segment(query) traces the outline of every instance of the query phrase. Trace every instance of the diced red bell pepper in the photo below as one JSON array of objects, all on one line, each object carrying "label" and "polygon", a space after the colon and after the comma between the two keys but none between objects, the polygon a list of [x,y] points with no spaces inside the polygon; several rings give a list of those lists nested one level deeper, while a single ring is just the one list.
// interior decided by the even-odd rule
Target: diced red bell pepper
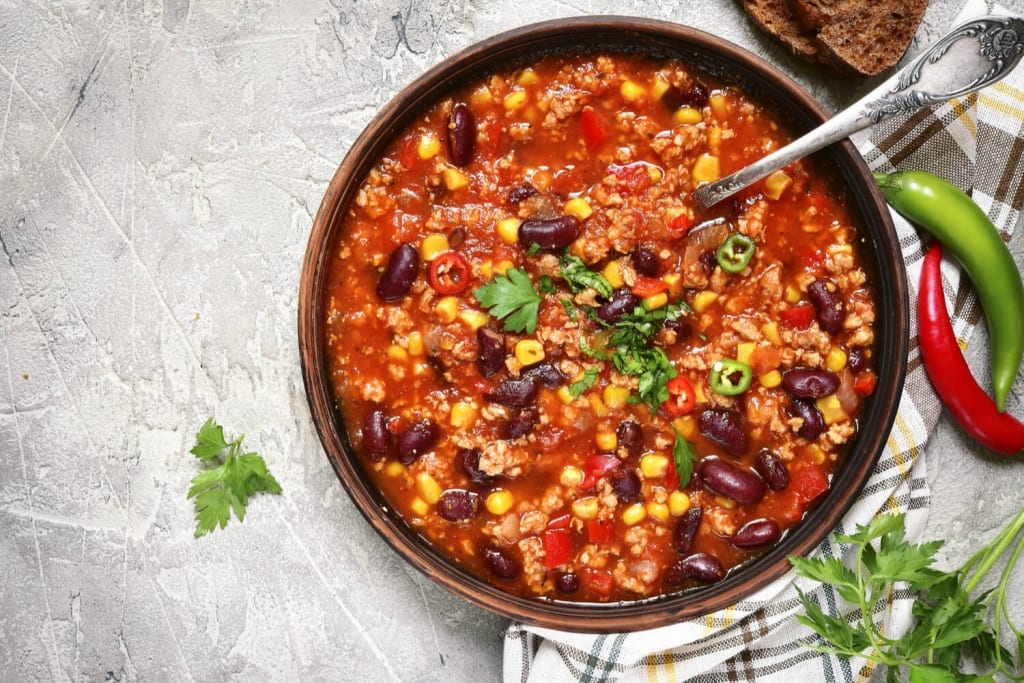
[{"label": "diced red bell pepper", "polygon": [[804,304],[784,310],[780,313],[780,319],[786,325],[798,329],[807,329],[816,317],[816,312],[813,304]]},{"label": "diced red bell pepper", "polygon": [[615,529],[614,522],[610,520],[588,520],[585,525],[588,541],[591,543],[600,544],[609,543],[614,540],[614,533]]},{"label": "diced red bell pepper", "polygon": [[404,169],[412,169],[418,160],[418,149],[419,140],[414,137],[409,137],[400,144],[399,157],[399,162]]},{"label": "diced red bell pepper", "polygon": [[585,567],[580,571],[581,581],[584,587],[592,593],[600,597],[610,597],[614,589],[614,578],[610,571],[588,567]]},{"label": "diced red bell pepper", "polygon": [[874,372],[868,371],[862,371],[856,377],[854,383],[854,390],[862,395],[871,395],[876,387],[877,381],[877,376]]},{"label": "diced red bell pepper", "polygon": [[812,502],[828,490],[829,484],[827,477],[818,467],[812,465],[802,468],[791,474],[790,487],[800,501],[806,505]]},{"label": "diced red bell pepper", "polygon": [[572,554],[572,545],[570,533],[568,529],[549,529],[544,531],[541,537],[545,554],[545,565],[550,570],[566,564],[571,560]]},{"label": "diced red bell pepper", "polygon": [[646,164],[636,162],[625,165],[611,164],[608,170],[619,180],[619,189],[620,193],[628,195],[638,195],[648,188],[651,184],[652,180]]},{"label": "diced red bell pepper", "polygon": [[800,249],[800,256],[803,267],[807,270],[813,273],[819,274],[824,271],[825,259],[824,253],[819,249],[808,244],[803,244]]},{"label": "diced red bell pepper", "polygon": [[588,106],[583,109],[580,116],[581,131],[583,139],[588,150],[593,151],[597,150],[609,136],[607,129],[593,108]]},{"label": "diced red bell pepper", "polygon": [[588,490],[595,487],[599,479],[609,471],[619,466],[620,462],[614,455],[606,454],[596,454],[588,457],[584,464],[584,479],[580,487],[583,490]]},{"label": "diced red bell pepper", "polygon": [[678,375],[666,382],[666,387],[669,393],[669,399],[662,403],[661,409],[670,417],[678,417],[692,412],[696,405],[696,394],[691,382],[684,375]]},{"label": "diced red bell pepper", "polygon": [[665,291],[669,288],[669,284],[660,278],[656,278],[644,276],[637,276],[635,282],[630,291],[635,295],[641,298],[649,297]]},{"label": "diced red bell pepper", "polygon": [[679,234],[679,236],[685,236],[689,231],[692,226],[692,220],[688,214],[681,213],[672,220],[669,225],[671,230]]}]

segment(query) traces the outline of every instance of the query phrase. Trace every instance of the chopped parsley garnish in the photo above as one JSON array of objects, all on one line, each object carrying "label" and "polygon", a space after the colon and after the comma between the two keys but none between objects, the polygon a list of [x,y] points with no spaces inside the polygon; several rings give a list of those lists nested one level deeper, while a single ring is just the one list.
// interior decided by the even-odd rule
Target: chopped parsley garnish
[{"label": "chopped parsley garnish", "polygon": [[480,304],[496,317],[503,320],[504,328],[509,331],[532,334],[536,328],[539,305],[543,298],[537,293],[529,276],[524,270],[512,268],[473,291],[473,295]]},{"label": "chopped parsley garnish", "polygon": [[678,489],[682,490],[686,488],[691,480],[697,458],[691,443],[684,438],[674,426],[675,440],[673,448],[673,459],[677,475],[679,480]]},{"label": "chopped parsley garnish", "polygon": [[593,289],[600,295],[608,299],[612,294],[613,288],[609,281],[601,274],[590,270],[581,258],[566,253],[561,256],[560,261],[561,274],[572,292],[576,293],[589,287]]},{"label": "chopped parsley garnish", "polygon": [[584,372],[583,376],[578,380],[570,384],[569,390],[573,398],[579,398],[584,392],[593,387],[596,383],[599,375],[599,371],[597,367],[589,367]]}]

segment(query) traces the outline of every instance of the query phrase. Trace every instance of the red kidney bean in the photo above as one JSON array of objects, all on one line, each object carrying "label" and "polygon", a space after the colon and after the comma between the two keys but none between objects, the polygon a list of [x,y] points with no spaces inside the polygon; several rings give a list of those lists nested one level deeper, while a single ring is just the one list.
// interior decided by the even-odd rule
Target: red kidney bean
[{"label": "red kidney bean", "polygon": [[579,576],[573,572],[566,572],[555,577],[555,586],[558,591],[565,594],[572,594],[578,591],[581,585]]},{"label": "red kidney bean", "polygon": [[702,461],[701,468],[702,482],[705,487],[713,492],[727,497],[741,504],[754,504],[760,501],[764,496],[767,488],[764,481],[755,473],[749,470],[742,469],[727,461],[720,458],[709,458]]},{"label": "red kidney bean", "polygon": [[747,449],[749,440],[743,424],[742,418],[737,411],[724,408],[712,408],[702,412],[698,421],[699,429],[704,436],[718,444],[729,454],[735,456],[741,456]]},{"label": "red kidney bean", "polygon": [[467,235],[465,226],[458,226],[451,231],[448,235],[449,247],[454,250],[460,249],[464,245]]},{"label": "red kidney bean", "polygon": [[379,460],[383,458],[389,449],[391,434],[389,430],[385,413],[380,409],[373,409],[363,420],[361,439],[364,452],[373,460]]},{"label": "red kidney bean", "polygon": [[437,513],[446,520],[456,522],[470,519],[476,515],[479,508],[480,497],[477,493],[460,489],[448,489],[443,491],[437,504]]},{"label": "red kidney bean", "polygon": [[678,341],[687,337],[692,333],[692,327],[689,321],[680,318],[673,319],[664,321],[663,326],[666,329],[674,331]]},{"label": "red kidney bean", "polygon": [[613,324],[623,317],[622,316],[633,311],[640,302],[639,298],[634,295],[628,287],[623,287],[614,290],[609,300],[595,309],[596,316],[606,323]]},{"label": "red kidney bean", "polygon": [[642,484],[636,472],[628,468],[620,468],[610,473],[610,482],[613,490],[620,502],[625,503],[631,503],[640,500],[642,492]]},{"label": "red kidney bean", "polygon": [[712,555],[705,553],[695,553],[676,561],[666,569],[663,579],[667,585],[674,586],[682,584],[688,580],[694,580],[709,583],[717,582],[724,578],[726,574],[725,570],[720,561]]},{"label": "red kidney bean", "polygon": [[711,273],[717,265],[717,259],[715,250],[708,250],[701,253],[698,258],[698,262],[703,266],[705,273]]},{"label": "red kidney bean", "polygon": [[782,533],[778,524],[774,520],[766,518],[760,518],[748,522],[735,532],[731,540],[732,544],[739,548],[755,548],[771,544],[777,541]]},{"label": "red kidney bean", "polygon": [[514,440],[531,433],[539,420],[539,410],[535,407],[529,407],[516,412],[507,423],[505,437],[508,440]]},{"label": "red kidney bean", "polygon": [[782,387],[789,393],[799,398],[812,399],[820,398],[835,393],[841,383],[837,374],[827,370],[801,367],[797,367],[784,372],[782,376]]},{"label": "red kidney bean", "polygon": [[547,388],[556,389],[566,382],[568,378],[560,369],[557,364],[550,362],[546,362],[531,366],[522,372],[522,376],[535,379]]},{"label": "red kidney bean", "polygon": [[863,349],[856,348],[849,351],[847,355],[847,366],[851,372],[857,373],[866,368],[867,364],[867,359]]},{"label": "red kidney bean", "polygon": [[636,272],[641,275],[649,277],[657,277],[660,273],[660,263],[658,258],[654,251],[645,247],[637,247],[630,255],[632,264]]},{"label": "red kidney bean", "polygon": [[477,366],[482,375],[486,377],[491,377],[502,369],[505,363],[505,345],[504,336],[499,332],[487,327],[482,327],[477,330],[478,353]]},{"label": "red kidney bean", "polygon": [[790,403],[788,411],[792,416],[800,418],[804,421],[796,432],[798,436],[810,440],[816,439],[824,430],[824,419],[821,413],[812,401],[800,399],[793,399]]},{"label": "red kidney bean", "polygon": [[462,469],[473,483],[489,486],[493,483],[495,477],[485,473],[480,469],[479,464],[482,453],[479,449],[473,448],[460,448],[457,453],[457,461]]},{"label": "red kidney bean", "polygon": [[431,419],[427,418],[410,425],[400,433],[397,440],[398,458],[402,464],[408,465],[414,462],[434,445],[440,436],[440,429]]},{"label": "red kidney bean", "polygon": [[662,97],[662,102],[669,110],[673,112],[683,106],[688,106],[700,109],[707,105],[709,98],[709,94],[707,88],[697,81],[693,81],[687,88],[670,87]]},{"label": "red kidney bean", "polygon": [[508,200],[510,204],[516,205],[539,193],[534,187],[528,184],[524,184],[513,188],[509,191]]},{"label": "red kidney bean", "polygon": [[500,548],[488,547],[483,549],[482,553],[484,562],[494,575],[503,579],[514,579],[519,573],[520,569],[518,563],[508,552]]},{"label": "red kidney bean", "polygon": [[842,330],[844,315],[844,307],[841,294],[835,284],[825,279],[821,278],[808,285],[808,296],[815,308],[817,321],[823,330],[833,334]]},{"label": "red kidney bean", "polygon": [[485,392],[484,397],[488,401],[511,407],[527,407],[535,401],[539,391],[539,384],[536,379],[529,377],[511,378],[503,380],[491,389]]},{"label": "red kidney bean", "polygon": [[785,464],[778,455],[767,449],[762,449],[759,453],[755,460],[755,469],[762,478],[770,489],[774,491],[780,491],[786,488],[789,482],[789,474]]},{"label": "red kidney bean", "polygon": [[677,553],[681,555],[687,554],[690,550],[699,528],[702,517],[702,507],[692,507],[678,519],[673,530],[672,548]]},{"label": "red kidney bean", "polygon": [[549,219],[533,219],[523,222],[519,229],[518,240],[522,245],[529,247],[535,243],[543,249],[559,249],[570,246],[577,237],[579,228],[579,221],[575,216],[565,215]]},{"label": "red kidney bean", "polygon": [[448,143],[451,160],[456,166],[463,167],[470,163],[475,149],[477,132],[474,117],[469,107],[463,102],[455,104],[450,115],[448,127]]},{"label": "red kidney bean", "polygon": [[625,449],[630,456],[638,456],[641,452],[643,448],[643,433],[642,428],[637,422],[630,420],[624,420],[617,425],[616,432],[618,446]]},{"label": "red kidney bean", "polygon": [[409,291],[416,278],[419,267],[419,256],[415,248],[407,243],[403,243],[392,252],[377,285],[377,294],[384,302],[392,302],[402,299]]}]

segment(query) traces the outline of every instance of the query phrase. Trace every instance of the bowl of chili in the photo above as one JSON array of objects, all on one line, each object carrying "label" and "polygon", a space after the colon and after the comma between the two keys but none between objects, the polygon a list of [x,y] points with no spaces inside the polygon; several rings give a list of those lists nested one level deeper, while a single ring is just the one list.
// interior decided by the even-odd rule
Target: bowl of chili
[{"label": "bowl of chili", "polygon": [[655,627],[726,607],[789,571],[788,555],[809,553],[834,527],[869,478],[895,417],[905,372],[908,320],[906,278],[890,215],[866,165],[847,141],[754,186],[727,206],[699,211],[686,199],[697,185],[821,123],[828,113],[791,79],[744,49],[686,26],[628,17],[581,17],[526,26],[485,40],[434,66],[386,104],[351,147],[329,185],[311,231],[300,281],[298,328],[304,382],[314,425],[339,480],[367,521],[401,557],[457,595],[512,619],[562,629],[605,631]]}]

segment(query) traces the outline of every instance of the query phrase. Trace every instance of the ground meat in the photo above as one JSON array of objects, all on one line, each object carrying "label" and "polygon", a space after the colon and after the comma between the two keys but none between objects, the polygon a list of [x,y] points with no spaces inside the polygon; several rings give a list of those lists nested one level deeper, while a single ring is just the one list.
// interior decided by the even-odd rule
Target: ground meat
[{"label": "ground meat", "polygon": [[511,477],[522,476],[525,466],[535,460],[535,456],[530,450],[519,448],[513,448],[504,440],[493,440],[483,445],[479,464],[480,471],[490,476],[505,475]]}]

